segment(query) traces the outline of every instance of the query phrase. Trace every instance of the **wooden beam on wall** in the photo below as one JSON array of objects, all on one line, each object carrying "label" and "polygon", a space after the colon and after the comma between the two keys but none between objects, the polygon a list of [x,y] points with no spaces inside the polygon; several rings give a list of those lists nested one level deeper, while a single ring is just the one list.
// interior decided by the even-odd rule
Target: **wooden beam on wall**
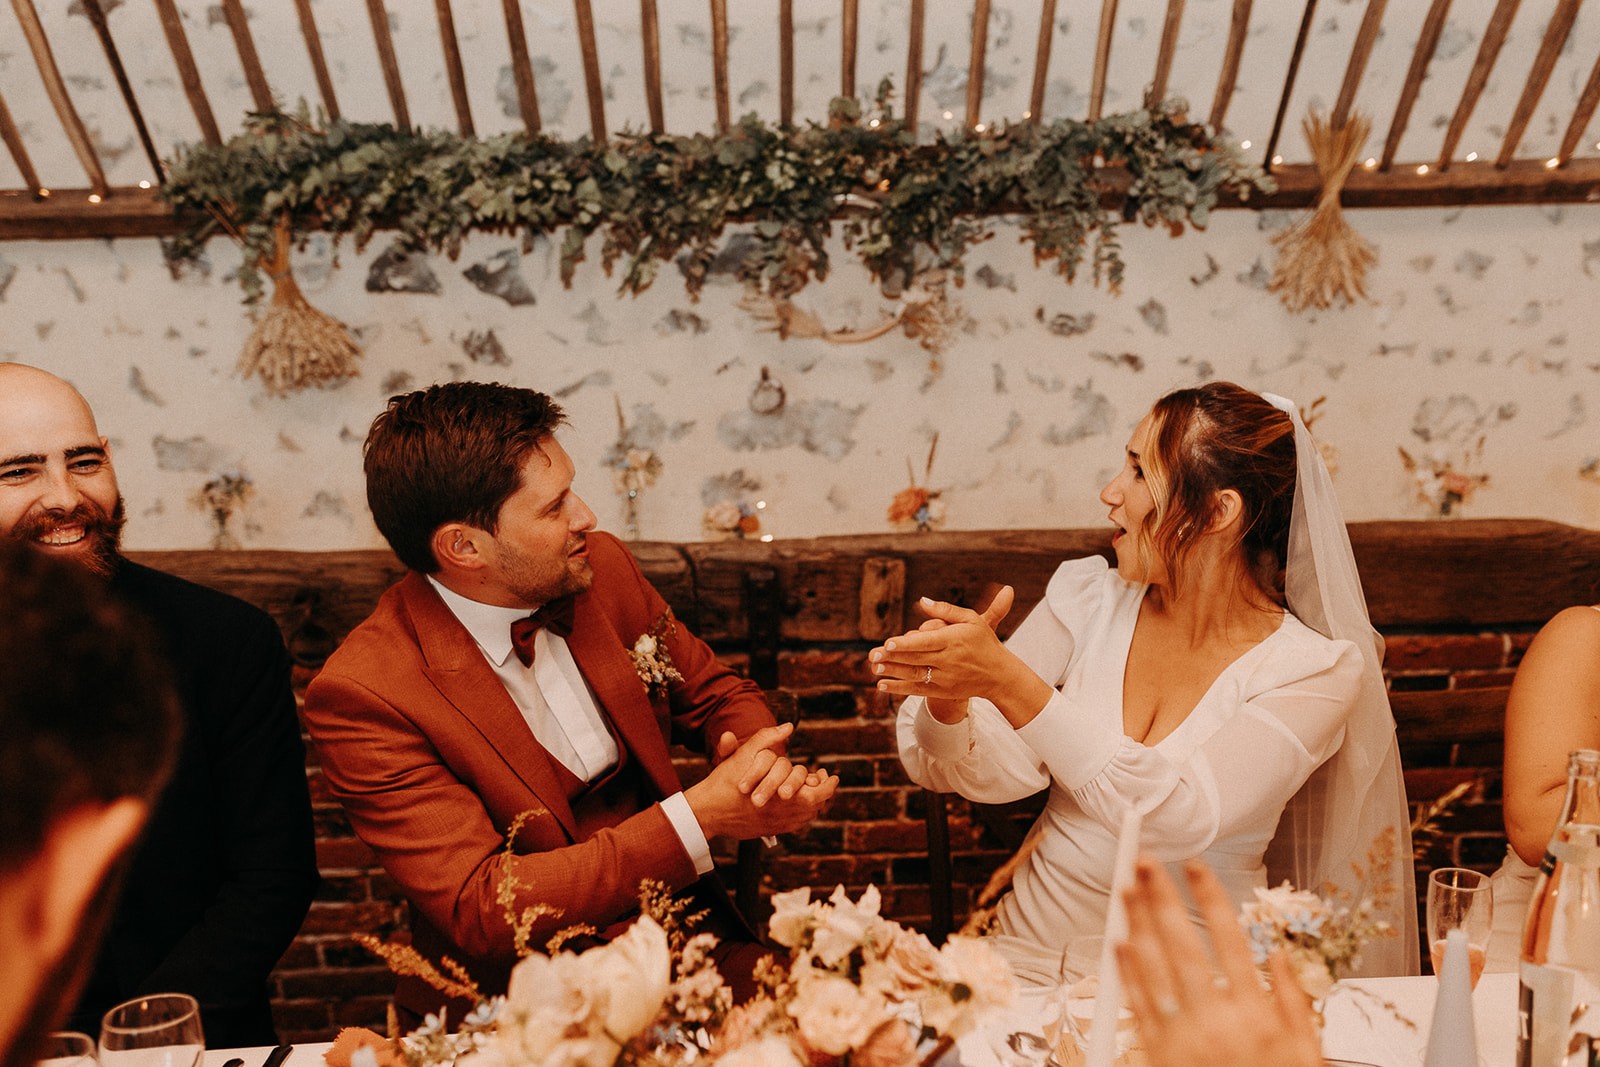
[{"label": "wooden beam on wall", "polygon": [[1582,0],[1560,0],[1547,25],[1545,33],[1502,143],[1496,164],[1505,167],[1513,157],[1575,22]]},{"label": "wooden beam on wall", "polygon": [[793,122],[795,76],[794,21],[793,0],[779,0],[779,124],[786,127],[792,126]]},{"label": "wooden beam on wall", "polygon": [[3,94],[0,94],[0,140],[3,140],[29,191],[35,195],[43,192],[44,188],[34,168],[19,131],[5,102]]},{"label": "wooden beam on wall", "polygon": [[112,35],[100,0],[81,0],[83,9],[97,36],[134,125],[142,147],[151,166],[156,184],[165,184],[165,168],[153,141]]},{"label": "wooden beam on wall", "polygon": [[193,55],[174,0],[154,0],[160,21],[189,103],[194,114],[204,140],[211,145],[221,145],[220,132],[205,93]]},{"label": "wooden beam on wall", "polygon": [[466,84],[462,59],[454,23],[451,0],[434,0],[447,78],[460,134],[465,137],[472,137],[475,131]]},{"label": "wooden beam on wall", "polygon": [[841,95],[853,99],[856,94],[856,73],[859,29],[859,0],[842,0],[841,27]]},{"label": "wooden beam on wall", "polygon": [[1093,123],[1102,116],[1104,99],[1118,4],[1116,0],[1102,0],[1101,14],[1098,32],[1088,108],[1087,121]]},{"label": "wooden beam on wall", "polygon": [[1226,113],[1236,85],[1253,4],[1251,0],[1233,0],[1229,32],[1209,121],[1214,130],[1221,131],[1224,127]]},{"label": "wooden beam on wall", "polygon": [[1346,125],[1365,69],[1378,36],[1387,0],[1369,0],[1350,55],[1339,93],[1330,118],[1330,124],[1333,129],[1339,129]]},{"label": "wooden beam on wall", "polygon": [[584,73],[592,140],[597,144],[602,143],[607,139],[607,127],[604,108],[604,88],[601,76],[596,29],[590,0],[574,0],[574,6]]},{"label": "wooden beam on wall", "polygon": [[91,203],[88,198],[95,193],[86,188],[52,189],[46,198],[36,198],[31,191],[0,191],[0,240],[85,240],[120,237],[163,237],[175,234],[177,226],[171,205],[162,199],[159,190],[119,186],[102,195],[100,203]]},{"label": "wooden beam on wall", "polygon": [[410,130],[411,126],[404,88],[400,73],[387,11],[384,0],[366,0],[366,6],[387,92],[397,127],[403,130]]},{"label": "wooden beam on wall", "polygon": [[337,120],[340,116],[339,106],[316,25],[310,0],[294,0],[299,24],[325,111],[330,120]]},{"label": "wooden beam on wall", "polygon": [[971,43],[966,98],[966,125],[969,130],[981,124],[981,108],[984,83],[984,69],[988,36],[988,28],[990,12],[990,0],[975,0],[971,28]]},{"label": "wooden beam on wall", "polygon": [[1029,110],[1027,117],[1035,125],[1042,121],[1043,110],[1055,29],[1056,0],[1043,0],[1040,21]]},{"label": "wooden beam on wall", "polygon": [[241,0],[222,0],[222,10],[234,42],[256,112],[272,111],[274,105],[272,94],[248,25],[248,18]]},{"label": "wooden beam on wall", "polygon": [[1519,7],[1520,0],[1497,0],[1496,7],[1480,43],[1480,47],[1457,106],[1445,135],[1436,169],[1448,170],[1468,121],[1486,84],[1491,71],[1508,34],[1511,23]]},{"label": "wooden beam on wall", "polygon": [[1400,143],[1442,33],[1452,0],[1432,0],[1419,35],[1386,138],[1378,169],[1387,171],[1393,163]]},{"label": "wooden beam on wall", "polygon": [[664,108],[662,82],[659,19],[656,0],[641,0],[641,29],[646,99],[652,132],[657,134],[664,133]]},{"label": "wooden beam on wall", "polygon": [[1301,20],[1291,54],[1285,77],[1284,85],[1275,112],[1275,116],[1264,154],[1263,167],[1271,173],[1274,167],[1273,161],[1281,135],[1314,15],[1317,0],[1306,0]]},{"label": "wooden beam on wall", "polygon": [[1565,165],[1571,158],[1600,101],[1600,59],[1598,57],[1589,74],[1563,138],[1557,156],[1560,165]]},{"label": "wooden beam on wall", "polygon": [[1165,99],[1173,58],[1176,49],[1185,4],[1183,0],[1169,0],[1154,73],[1148,95],[1151,103],[1158,103]]},{"label": "wooden beam on wall", "polygon": [[514,78],[517,89],[519,107],[526,131],[535,134],[542,128],[534,77],[520,7],[519,0],[501,0],[506,24]]},{"label": "wooden beam on wall", "polygon": [[13,0],[13,7],[49,98],[67,137],[89,181],[92,195],[103,199],[110,191],[104,172],[82,120],[72,102],[65,82],[56,63],[33,0]]},{"label": "wooden beam on wall", "polygon": [[[1341,194],[1341,204],[1346,208],[1466,206],[1500,204],[1581,203],[1600,199],[1600,157],[1573,158],[1566,167],[1550,168],[1541,160],[1514,160],[1503,169],[1490,160],[1458,162],[1446,171],[1430,168],[1426,174],[1418,174],[1414,168],[1402,167],[1386,172],[1358,167],[1352,171]],[[1252,193],[1248,207],[1259,208],[1314,206],[1322,183],[1312,164],[1280,165],[1272,171],[1279,190],[1271,195]]]},{"label": "wooden beam on wall", "polygon": [[908,36],[907,72],[906,76],[904,113],[906,126],[914,132],[917,126],[922,82],[922,69],[925,28],[925,0],[911,0]]},{"label": "wooden beam on wall", "polygon": [[727,0],[710,0],[712,39],[713,81],[717,127],[720,132],[727,132],[731,125],[731,113],[728,62],[729,36]]}]

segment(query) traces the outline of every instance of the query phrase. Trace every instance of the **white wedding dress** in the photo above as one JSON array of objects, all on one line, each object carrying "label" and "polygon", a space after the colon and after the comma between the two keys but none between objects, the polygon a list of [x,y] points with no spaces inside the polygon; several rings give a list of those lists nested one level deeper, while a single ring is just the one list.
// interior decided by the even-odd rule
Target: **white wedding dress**
[{"label": "white wedding dress", "polygon": [[1061,564],[1041,601],[1006,644],[1058,691],[1033,722],[1014,730],[991,703],[975,698],[965,721],[950,726],[933,719],[921,698],[909,698],[898,711],[900,757],[910,777],[921,786],[991,803],[1014,801],[1049,787],[1036,846],[998,909],[999,935],[994,943],[1026,984],[1051,985],[1058,981],[1063,948],[1073,936],[1103,934],[1117,833],[1127,808],[1143,812],[1140,851],[1171,863],[1199,856],[1212,866],[1233,898],[1241,902],[1266,881],[1264,854],[1286,805],[1313,771],[1340,748],[1362,675],[1362,656],[1352,642],[1325,638],[1286,612],[1281,627],[1226,668],[1186,719],[1170,735],[1148,747],[1123,734],[1122,693],[1128,651],[1146,586],[1125,581],[1098,556]]}]

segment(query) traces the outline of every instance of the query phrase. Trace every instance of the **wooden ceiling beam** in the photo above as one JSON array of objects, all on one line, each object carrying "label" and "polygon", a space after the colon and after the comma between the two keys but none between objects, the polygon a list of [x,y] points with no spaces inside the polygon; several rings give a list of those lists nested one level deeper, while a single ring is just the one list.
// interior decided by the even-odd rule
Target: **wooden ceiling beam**
[{"label": "wooden ceiling beam", "polygon": [[982,124],[981,111],[982,99],[985,77],[985,67],[990,15],[990,0],[975,0],[971,25],[971,41],[966,98],[966,111],[965,122],[968,129],[972,129]]},{"label": "wooden ceiling beam", "polygon": [[0,140],[4,141],[11,156],[21,175],[29,193],[37,194],[44,189],[8,107],[5,102],[3,94],[0,94]]},{"label": "wooden ceiling beam", "polygon": [[[856,94],[856,72],[858,48],[859,26],[859,0],[842,0],[841,25],[841,95],[853,99]],[[1047,4],[1054,0],[1046,0]]]},{"label": "wooden ceiling beam", "polygon": [[1168,0],[1162,35],[1159,46],[1156,65],[1148,95],[1150,102],[1158,103],[1165,99],[1174,55],[1176,50],[1185,5],[1184,0]]},{"label": "wooden ceiling beam", "polygon": [[1495,165],[1503,167],[1509,164],[1514,157],[1519,144],[1575,22],[1582,0],[1560,0],[1548,23],[1539,49],[1508,127]]},{"label": "wooden ceiling beam", "polygon": [[1442,171],[1449,168],[1469,119],[1481,95],[1519,7],[1521,0],[1497,0],[1497,4],[1482,38],[1478,52],[1459,101],[1446,132],[1436,168]]},{"label": "wooden ceiling beam", "polygon": [[1037,45],[1029,111],[1026,118],[1034,124],[1039,124],[1042,120],[1044,103],[1055,28],[1056,0],[1043,0]]},{"label": "wooden ceiling beam", "polygon": [[392,108],[397,128],[407,131],[411,129],[408,107],[384,0],[366,0],[366,5],[388,97]]},{"label": "wooden ceiling beam", "polygon": [[911,0],[909,20],[907,55],[907,71],[905,85],[904,118],[905,124],[914,133],[917,127],[922,81],[922,69],[925,32],[925,0]]},{"label": "wooden ceiling beam", "polygon": [[729,73],[729,29],[727,9],[727,0],[710,0],[713,80],[717,128],[719,132],[727,132],[731,126],[731,115]]},{"label": "wooden ceiling beam", "polygon": [[601,75],[596,29],[590,0],[573,0],[583,66],[592,140],[597,144],[605,142],[608,135],[604,107],[604,88]]},{"label": "wooden ceiling beam", "polygon": [[1251,0],[1234,0],[1228,36],[1216,90],[1209,119],[1209,123],[1214,130],[1221,131],[1224,127],[1226,113],[1236,85],[1253,4]]},{"label": "wooden ceiling beam", "polygon": [[1317,0],[1306,1],[1286,72],[1284,84],[1276,109],[1274,120],[1263,157],[1263,167],[1270,172],[1274,170],[1273,162],[1286,118],[1287,111],[1297,78],[1313,19]]},{"label": "wooden ceiling beam", "polygon": [[110,191],[104,172],[84,124],[71,100],[67,87],[58,67],[32,0],[13,0],[13,7],[51,102],[66,135],[89,181],[93,195],[104,198]]},{"label": "wooden ceiling beam", "polygon": [[1448,14],[1452,0],[1432,0],[1419,35],[1386,138],[1378,169],[1386,171],[1391,167],[1432,59],[1436,51]]},{"label": "wooden ceiling beam", "polygon": [[1600,101],[1600,58],[1596,59],[1578,101],[1557,154],[1558,164],[1564,166],[1571,158]]},{"label": "wooden ceiling beam", "polygon": [[779,94],[780,98],[779,121],[781,126],[788,127],[793,126],[794,112],[795,62],[794,36],[795,32],[793,0],[779,0]]},{"label": "wooden ceiling beam", "polygon": [[1330,117],[1330,126],[1336,130],[1345,126],[1348,121],[1361,80],[1378,36],[1387,0],[1369,0],[1350,55],[1337,99]]},{"label": "wooden ceiling beam", "polygon": [[446,73],[460,134],[465,137],[475,136],[475,126],[473,121],[458,38],[455,28],[451,0],[434,0]]},{"label": "wooden ceiling beam", "polygon": [[1085,120],[1091,123],[1098,121],[1102,114],[1118,4],[1117,0],[1102,0],[1101,12],[1097,38],[1087,116]]},{"label": "wooden ceiling beam", "polygon": [[100,0],[82,0],[82,7],[97,36],[134,125],[142,147],[151,166],[156,184],[163,184],[165,180],[165,168],[154,143],[113,38]]},{"label": "wooden ceiling beam", "polygon": [[220,145],[222,140],[218,126],[203,87],[175,0],[154,0],[160,21],[182,83],[186,97],[194,114],[203,139],[210,145]]},{"label": "wooden ceiling beam", "polygon": [[248,25],[248,18],[241,0],[222,0],[222,10],[234,42],[256,111],[265,112],[273,110],[274,106],[273,96]]},{"label": "wooden ceiling beam", "polygon": [[322,101],[329,120],[339,120],[340,110],[311,6],[310,0],[294,0],[299,24]]},{"label": "wooden ceiling beam", "polygon": [[641,30],[646,100],[652,132],[658,135],[665,132],[659,20],[656,0],[641,0]]},{"label": "wooden ceiling beam", "polygon": [[501,0],[520,111],[526,131],[531,134],[541,131],[541,121],[535,81],[521,13],[519,0]]}]

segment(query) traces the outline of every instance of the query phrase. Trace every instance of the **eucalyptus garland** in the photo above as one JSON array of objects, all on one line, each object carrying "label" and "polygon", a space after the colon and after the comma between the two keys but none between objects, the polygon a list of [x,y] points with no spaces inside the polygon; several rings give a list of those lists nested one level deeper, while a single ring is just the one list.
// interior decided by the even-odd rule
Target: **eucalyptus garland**
[{"label": "eucalyptus garland", "polygon": [[739,266],[740,276],[774,298],[788,297],[828,272],[827,239],[838,221],[846,244],[881,283],[897,288],[928,266],[960,273],[966,249],[990,236],[995,215],[1016,216],[1039,264],[1049,263],[1070,282],[1088,259],[1093,280],[1117,287],[1124,271],[1116,231],[1120,221],[1203,227],[1219,197],[1271,189],[1271,180],[1207,127],[1189,122],[1179,101],[1086,122],[1003,125],[918,141],[915,131],[889,111],[885,86],[869,120],[854,100],[835,99],[827,123],[784,128],[748,117],[725,133],[685,135],[622,133],[603,143],[519,134],[474,139],[439,130],[411,132],[380,124],[312,122],[306,113],[261,112],[225,144],[180,150],[164,190],[184,225],[167,250],[174,262],[193,261],[219,231],[242,243],[241,281],[250,302],[262,295],[260,264],[272,256],[275,228],[284,220],[300,239],[314,229],[352,237],[359,250],[378,229],[393,229],[404,247],[456,255],[474,230],[519,234],[528,248],[538,236],[558,241],[561,278],[569,285],[594,233],[601,234],[600,261],[609,274],[621,263],[621,291],[634,295],[650,286],[662,264],[677,261],[691,297],[698,295],[729,225],[747,224],[753,243]]}]

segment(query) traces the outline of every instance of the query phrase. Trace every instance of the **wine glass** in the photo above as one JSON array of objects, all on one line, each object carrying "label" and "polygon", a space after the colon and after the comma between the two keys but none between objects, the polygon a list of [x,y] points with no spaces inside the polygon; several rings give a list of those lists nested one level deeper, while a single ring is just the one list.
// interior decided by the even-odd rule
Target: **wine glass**
[{"label": "wine glass", "polygon": [[103,1017],[99,1042],[99,1067],[200,1067],[205,1047],[199,1007],[193,996],[179,993],[165,993],[136,998],[112,1008]]},{"label": "wine glass", "polygon": [[95,1067],[96,1050],[94,1040],[86,1034],[73,1031],[59,1031],[50,1034],[46,1039],[35,1067]]},{"label": "wine glass", "polygon": [[1471,981],[1475,988],[1484,968],[1486,947],[1492,925],[1493,900],[1489,876],[1463,867],[1434,869],[1429,878],[1427,901],[1427,931],[1433,970],[1437,976],[1442,967],[1447,934],[1457,928],[1466,930]]},{"label": "wine glass", "polygon": [[[1066,1067],[1072,1067],[1083,1062],[1095,1016],[1102,961],[1106,939],[1098,934],[1069,938],[1061,963],[1062,1022],[1053,1063]],[[1117,1019],[1115,1048],[1117,1063],[1130,1062],[1138,1044],[1137,1022],[1125,1003],[1120,1007]]]}]

